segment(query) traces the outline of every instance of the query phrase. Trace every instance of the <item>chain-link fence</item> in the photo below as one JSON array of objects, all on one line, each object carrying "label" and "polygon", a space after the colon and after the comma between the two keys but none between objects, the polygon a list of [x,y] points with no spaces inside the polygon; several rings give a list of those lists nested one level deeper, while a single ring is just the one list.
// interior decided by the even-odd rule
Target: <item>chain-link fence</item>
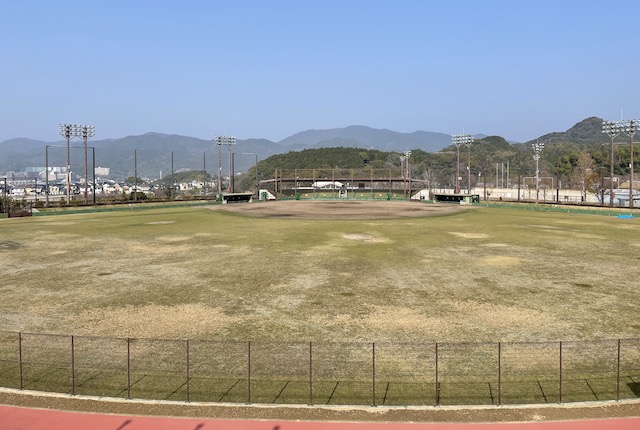
[{"label": "chain-link fence", "polygon": [[640,339],[554,342],[464,343],[405,343],[259,342],[141,339],[0,332],[0,385],[4,387],[94,396],[184,401],[246,403],[356,405],[487,405],[576,402],[633,398],[640,397]]}]

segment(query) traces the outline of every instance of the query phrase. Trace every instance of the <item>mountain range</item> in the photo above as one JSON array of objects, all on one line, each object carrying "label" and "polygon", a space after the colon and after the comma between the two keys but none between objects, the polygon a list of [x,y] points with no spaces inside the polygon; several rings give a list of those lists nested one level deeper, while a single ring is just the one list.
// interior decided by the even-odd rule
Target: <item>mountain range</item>
[{"label": "mountain range", "polygon": [[[110,167],[112,177],[123,178],[134,175],[135,170],[139,177],[158,178],[174,170],[205,170],[216,173],[218,166],[218,148],[214,141],[184,136],[150,132],[142,135],[130,136],[117,139],[89,140],[89,165],[95,149],[96,167]],[[273,155],[308,149],[328,147],[350,147],[400,152],[419,149],[428,152],[436,152],[451,145],[451,136],[447,134],[423,131],[403,133],[390,130],[355,125],[342,128],[302,131],[277,142],[264,139],[251,139],[239,140],[231,147],[236,171],[244,171],[252,166],[256,159],[263,160]],[[41,167],[45,165],[45,152],[48,157],[48,166],[66,166],[66,142],[62,140],[55,142],[47,142],[23,138],[19,138],[0,142],[0,172],[23,171],[30,167]],[[600,138],[601,119],[592,117],[584,120],[565,132],[550,133],[542,138],[555,141],[566,139],[591,140]],[[71,143],[71,170],[76,173],[84,170],[84,157],[81,140],[75,138]],[[229,148],[223,145],[221,161],[223,173],[227,171]],[[478,139],[486,136],[477,134]]]}]

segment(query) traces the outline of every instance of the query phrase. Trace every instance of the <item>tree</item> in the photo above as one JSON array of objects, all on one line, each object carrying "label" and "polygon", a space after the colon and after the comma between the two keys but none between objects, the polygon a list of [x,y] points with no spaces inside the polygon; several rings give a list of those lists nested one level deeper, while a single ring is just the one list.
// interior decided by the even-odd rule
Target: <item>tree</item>
[{"label": "tree", "polygon": [[138,184],[138,185],[147,183],[142,179],[138,177],[137,179],[135,176],[130,176],[124,181],[128,184]]},{"label": "tree", "polygon": [[593,171],[593,160],[590,154],[585,150],[584,150],[578,154],[575,166],[571,174],[570,182],[574,187],[578,186],[581,191],[582,199],[585,202],[587,195],[587,190],[591,188],[593,180],[598,180],[597,175],[594,179]]},{"label": "tree", "polygon": [[128,194],[128,196],[124,196],[130,201],[143,201],[147,199],[147,195],[144,192],[140,191],[134,191]]}]

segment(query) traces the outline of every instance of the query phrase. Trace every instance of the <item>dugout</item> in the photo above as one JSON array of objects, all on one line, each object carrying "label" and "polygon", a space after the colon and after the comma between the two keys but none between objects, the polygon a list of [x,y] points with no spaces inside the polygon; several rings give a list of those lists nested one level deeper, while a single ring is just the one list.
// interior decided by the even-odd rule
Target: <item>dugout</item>
[{"label": "dugout", "polygon": [[442,194],[434,193],[433,198],[435,202],[440,203],[468,204],[479,203],[480,201],[480,194]]},{"label": "dugout", "polygon": [[252,202],[253,193],[222,193],[222,204],[235,203],[247,203]]}]

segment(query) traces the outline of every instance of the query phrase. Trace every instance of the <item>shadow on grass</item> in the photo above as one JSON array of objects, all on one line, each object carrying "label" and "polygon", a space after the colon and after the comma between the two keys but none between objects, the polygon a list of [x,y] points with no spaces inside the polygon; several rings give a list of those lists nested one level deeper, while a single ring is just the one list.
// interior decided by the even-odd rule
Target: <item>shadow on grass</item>
[{"label": "shadow on grass", "polygon": [[631,383],[627,383],[627,385],[636,397],[640,397],[640,382],[629,382]]}]

